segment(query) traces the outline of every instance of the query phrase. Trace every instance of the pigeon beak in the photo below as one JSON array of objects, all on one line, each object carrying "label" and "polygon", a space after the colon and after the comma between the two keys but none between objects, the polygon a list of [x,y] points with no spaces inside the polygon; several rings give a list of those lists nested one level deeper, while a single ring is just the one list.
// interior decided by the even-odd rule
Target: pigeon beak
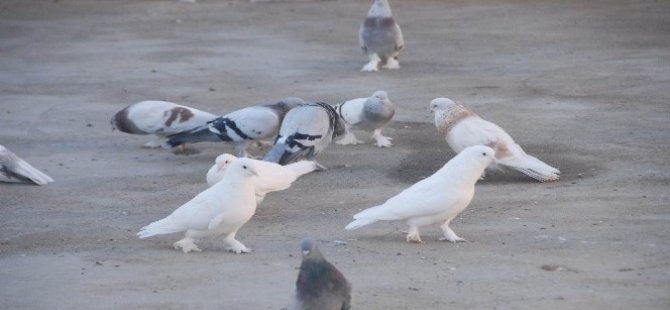
[{"label": "pigeon beak", "polygon": [[302,253],[303,256],[307,256],[310,252],[310,250],[303,250]]}]

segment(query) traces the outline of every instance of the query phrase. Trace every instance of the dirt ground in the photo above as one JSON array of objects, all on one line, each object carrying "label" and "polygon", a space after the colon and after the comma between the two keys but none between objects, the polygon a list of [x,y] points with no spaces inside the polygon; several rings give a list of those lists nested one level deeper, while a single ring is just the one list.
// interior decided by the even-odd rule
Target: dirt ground
[{"label": "dirt ground", "polygon": [[[403,29],[407,47],[399,70],[365,74],[358,71],[366,60],[358,48],[357,29],[372,1],[213,1],[68,1],[4,0],[0,2],[0,142],[57,180],[46,187],[0,184],[0,309],[281,309],[289,304],[300,262],[299,241],[309,235],[318,241],[323,253],[352,281],[354,309],[670,309],[670,106],[670,1],[418,1],[391,0],[393,11]],[[134,235],[142,226],[163,217],[207,187],[203,176],[217,154],[233,151],[229,144],[199,144],[200,154],[185,157],[139,147],[150,138],[110,131],[109,116],[131,103],[151,99],[169,100],[221,114],[249,105],[272,102],[288,95],[329,102],[367,96],[377,89],[386,89],[397,108],[396,118],[387,131],[395,145],[387,150],[369,145],[328,147],[319,160],[332,169],[307,175],[286,191],[270,194],[237,237],[254,251],[246,256],[224,252],[221,240],[203,240],[204,252],[186,255],[171,248],[178,234],[140,240]],[[441,235],[438,226],[422,229],[423,245],[405,243],[402,223],[379,223],[353,232],[342,229],[357,211],[380,203],[443,165],[454,154],[434,129],[427,103],[440,95],[465,103],[484,117],[501,125],[529,152],[563,171],[559,182],[540,184],[513,172],[493,172],[479,185],[471,206],[453,222],[452,229],[470,242],[454,244],[436,241]]]}]

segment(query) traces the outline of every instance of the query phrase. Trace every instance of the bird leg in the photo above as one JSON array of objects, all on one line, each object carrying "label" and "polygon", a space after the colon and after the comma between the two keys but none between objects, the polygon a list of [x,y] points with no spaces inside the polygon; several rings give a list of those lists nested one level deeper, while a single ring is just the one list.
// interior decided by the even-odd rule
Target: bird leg
[{"label": "bird leg", "polygon": [[364,141],[359,140],[354,134],[348,126],[347,127],[344,136],[336,142],[336,144],[343,145],[352,145],[364,143]]},{"label": "bird leg", "polygon": [[159,138],[152,140],[145,143],[142,147],[145,148],[150,148],[152,149],[159,148],[162,146],[162,142],[160,142]]},{"label": "bird leg", "polygon": [[320,163],[315,160],[312,160],[314,163],[316,167],[315,170],[318,171],[325,171],[329,169],[329,168]]},{"label": "bird leg", "polygon": [[378,71],[378,67],[381,60],[379,56],[375,53],[368,55],[369,59],[369,63],[366,64],[361,70],[361,72],[374,72]]},{"label": "bird leg", "polygon": [[454,218],[449,218],[444,224],[440,226],[443,232],[445,237],[438,240],[443,241],[449,241],[453,243],[460,242],[466,242],[467,240],[458,236],[454,231],[450,229],[449,225],[450,221]]},{"label": "bird leg", "polygon": [[418,227],[414,226],[410,226],[409,229],[409,231],[407,235],[406,240],[408,242],[423,243],[423,241],[421,240],[419,232]]},{"label": "bird leg", "polygon": [[248,158],[249,156],[249,154],[247,150],[250,144],[250,141],[246,141],[246,139],[244,142],[236,143],[234,147],[236,153],[239,158]]},{"label": "bird leg", "polygon": [[184,253],[188,253],[191,251],[201,252],[202,250],[194,243],[194,239],[189,237],[186,237],[178,241],[173,244],[173,247],[178,250],[181,249]]},{"label": "bird leg", "polygon": [[226,243],[225,249],[229,251],[233,252],[237,254],[245,253],[249,253],[252,251],[243,244],[235,239],[236,231],[227,236],[224,240],[225,245]]},{"label": "bird leg", "polygon": [[397,56],[393,57],[390,57],[387,61],[383,68],[388,69],[399,69],[400,67],[399,62]]},{"label": "bird leg", "polygon": [[388,147],[393,146],[391,142],[392,138],[391,137],[383,136],[381,132],[382,132],[382,128],[379,128],[374,130],[372,137],[376,140],[376,145],[379,147]]}]

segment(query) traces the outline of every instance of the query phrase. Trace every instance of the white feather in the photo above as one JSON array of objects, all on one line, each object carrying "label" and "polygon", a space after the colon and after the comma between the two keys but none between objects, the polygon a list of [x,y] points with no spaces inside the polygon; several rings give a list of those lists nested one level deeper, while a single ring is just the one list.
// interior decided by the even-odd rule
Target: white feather
[{"label": "white feather", "polygon": [[[514,169],[542,182],[558,180],[560,176],[559,170],[526,153],[503,128],[493,123],[483,119],[460,105],[447,98],[436,98],[431,103],[431,109],[435,114],[435,125],[440,130],[446,130],[445,138],[448,144],[456,153],[472,145],[486,145],[494,147],[496,151],[497,164]],[[458,122],[452,122],[457,117],[463,117]],[[464,111],[466,114],[457,114]],[[447,126],[448,122],[453,124]]]},{"label": "white feather", "polygon": [[[11,175],[12,173],[27,179],[38,185],[45,185],[54,181],[51,177],[40,171],[2,145],[0,145],[0,181],[15,183],[25,182],[26,181]],[[10,172],[6,176],[5,171]]]},{"label": "white feather", "polygon": [[[317,168],[316,163],[312,161],[301,161],[282,166],[278,164],[259,160],[247,159],[255,163],[256,170],[258,175],[254,180],[254,188],[256,195],[258,204],[260,204],[268,193],[287,189],[299,177],[313,171]],[[230,154],[221,154],[217,159],[215,164],[209,170],[207,176],[207,183],[211,186],[221,180],[226,175],[227,167],[237,158]]]},{"label": "white feather", "polygon": [[245,224],[255,213],[256,201],[253,182],[257,173],[254,163],[246,159],[239,159],[229,166],[223,179],[178,208],[171,214],[165,218],[143,227],[137,235],[141,238],[145,238],[157,235],[186,231],[186,239],[199,238],[214,235],[225,235],[227,244],[237,253],[248,252],[247,248],[234,238],[237,230]]},{"label": "white feather", "polygon": [[469,204],[474,194],[474,185],[485,168],[493,161],[494,152],[491,148],[484,146],[475,146],[467,149],[457,155],[431,176],[413,185],[380,205],[362,211],[354,216],[355,221],[346,226],[347,230],[355,229],[382,220],[388,221],[395,220],[406,220],[411,230],[416,230],[416,240],[408,237],[408,241],[421,241],[418,237],[418,227],[444,221],[448,230],[448,223]]},{"label": "white feather", "polygon": [[[138,129],[147,134],[155,134],[161,136],[165,136],[177,133],[203,125],[217,116],[210,113],[193,108],[164,101],[141,101],[126,108],[127,114],[127,119]],[[193,114],[188,118],[187,113],[181,112],[182,113],[172,112],[176,109],[183,109]],[[116,124],[119,129],[122,125]]]}]

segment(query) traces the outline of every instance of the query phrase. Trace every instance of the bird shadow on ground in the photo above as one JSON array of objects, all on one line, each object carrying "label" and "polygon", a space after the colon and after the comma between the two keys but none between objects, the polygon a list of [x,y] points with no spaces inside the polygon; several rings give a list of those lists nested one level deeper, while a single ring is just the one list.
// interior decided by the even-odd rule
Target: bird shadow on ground
[{"label": "bird shadow on ground", "polygon": [[[412,184],[431,175],[440,168],[455,155],[441,135],[436,133],[433,124],[421,123],[397,122],[395,126],[402,130],[396,130],[396,141],[400,141],[407,147],[413,151],[402,159],[399,165],[389,173],[388,177],[404,183]],[[592,156],[576,155],[574,151],[562,145],[546,145],[526,144],[522,146],[526,152],[561,170],[561,177],[559,181],[571,181],[579,179],[595,177],[603,169]],[[504,168],[495,168],[486,170],[486,176],[483,182],[490,183],[535,183],[533,179],[513,170]]]}]

